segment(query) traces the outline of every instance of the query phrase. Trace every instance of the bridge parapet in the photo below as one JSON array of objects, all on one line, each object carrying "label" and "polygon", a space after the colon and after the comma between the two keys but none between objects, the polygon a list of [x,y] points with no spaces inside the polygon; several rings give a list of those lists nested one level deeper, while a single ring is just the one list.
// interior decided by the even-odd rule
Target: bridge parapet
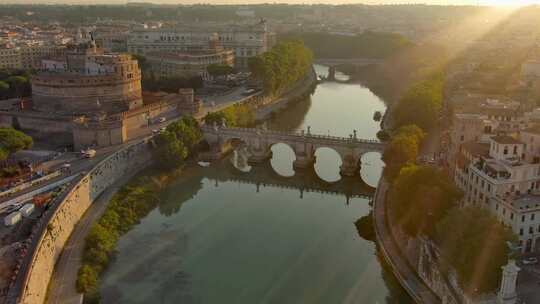
[{"label": "bridge parapet", "polygon": [[238,133],[246,133],[249,135],[272,135],[287,136],[293,138],[318,139],[345,142],[361,143],[376,144],[383,146],[386,145],[378,140],[372,139],[365,139],[357,138],[351,135],[351,137],[344,137],[328,135],[317,134],[313,134],[309,132],[297,132],[274,130],[269,130],[254,128],[223,127],[219,127],[217,128],[212,126],[204,125],[202,128],[203,132],[207,132],[217,134],[221,134],[228,135],[232,134],[237,135],[241,135]]},{"label": "bridge parapet", "polygon": [[295,153],[296,159],[293,166],[298,169],[302,169],[307,168],[315,163],[315,151],[319,148],[327,147],[333,149],[340,155],[342,162],[341,171],[342,175],[349,176],[355,175],[359,173],[361,159],[364,154],[370,152],[383,152],[385,144],[376,140],[368,139],[358,139],[355,130],[348,138],[328,135],[322,135],[312,134],[309,126],[307,131],[295,132],[250,128],[235,128],[215,125],[211,126],[206,125],[202,127],[205,138],[211,146],[213,152],[209,159],[215,159],[221,157],[227,150],[231,148],[230,142],[235,139],[243,141],[246,145],[251,155],[250,162],[255,163],[264,161],[270,158],[272,154],[271,148],[274,144],[281,143],[289,145]]}]

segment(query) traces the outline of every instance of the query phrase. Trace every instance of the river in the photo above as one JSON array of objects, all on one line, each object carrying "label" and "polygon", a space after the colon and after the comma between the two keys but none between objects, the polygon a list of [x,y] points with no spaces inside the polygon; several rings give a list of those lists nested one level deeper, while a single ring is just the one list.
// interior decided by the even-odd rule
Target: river
[{"label": "river", "polygon": [[[203,304],[226,303],[321,303],[409,303],[410,300],[383,263],[367,226],[357,230],[355,223],[360,218],[369,219],[371,208],[365,194],[372,193],[381,172],[382,164],[379,154],[371,153],[362,158],[361,177],[341,179],[339,175],[340,158],[335,151],[328,149],[317,149],[314,170],[295,173],[292,167],[294,153],[287,145],[277,144],[272,147],[273,155],[269,164],[248,167],[242,148],[230,157],[207,168],[191,167],[160,194],[162,203],[119,241],[117,257],[103,276],[100,288],[103,303],[198,303]],[[310,126],[312,133],[347,136],[356,130],[359,138],[375,138],[380,123],[373,121],[373,112],[386,110],[384,102],[359,84],[320,83],[311,98],[296,103],[265,124],[267,128],[285,130],[302,130]],[[318,74],[327,73],[323,66],[315,66]],[[330,194],[337,189],[344,194]]]}]

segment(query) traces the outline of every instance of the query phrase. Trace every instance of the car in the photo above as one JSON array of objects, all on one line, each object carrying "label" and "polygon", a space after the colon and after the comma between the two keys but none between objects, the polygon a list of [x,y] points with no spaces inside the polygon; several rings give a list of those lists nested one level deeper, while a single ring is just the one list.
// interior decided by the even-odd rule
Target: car
[{"label": "car", "polygon": [[157,129],[153,129],[155,130],[152,130],[153,135],[154,134],[158,134],[160,131]]},{"label": "car", "polygon": [[522,263],[525,265],[534,265],[538,263],[538,259],[535,257],[529,257],[531,258],[526,258],[522,260]]},{"label": "car", "polygon": [[159,117],[159,122],[162,123],[166,121],[166,118],[165,117],[161,117],[160,119]]}]

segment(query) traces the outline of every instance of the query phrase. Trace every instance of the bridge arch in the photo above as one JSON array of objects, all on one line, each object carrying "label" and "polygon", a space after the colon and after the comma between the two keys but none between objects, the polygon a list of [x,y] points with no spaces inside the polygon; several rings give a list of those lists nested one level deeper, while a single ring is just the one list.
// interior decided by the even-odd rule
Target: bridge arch
[{"label": "bridge arch", "polygon": [[313,154],[314,162],[313,167],[318,177],[327,182],[338,182],[341,178],[341,174],[340,169],[343,163],[342,155],[335,149],[331,147],[320,146],[316,148]]},{"label": "bridge arch", "polygon": [[355,176],[360,174],[360,171],[363,155],[369,152],[377,152],[381,153],[384,149],[385,144],[375,140],[370,140],[360,139],[356,137],[356,131],[348,137],[339,137],[324,135],[316,135],[311,133],[309,126],[306,133],[303,131],[299,133],[259,129],[233,128],[221,127],[203,126],[203,131],[205,138],[210,145],[212,151],[217,151],[217,155],[222,155],[223,146],[235,139],[243,141],[246,145],[251,155],[250,159],[250,163],[268,161],[272,155],[272,146],[281,143],[288,145],[294,152],[296,158],[292,166],[296,169],[311,169],[316,159],[315,153],[318,148],[329,148],[335,150],[341,159],[340,174],[343,176]]},{"label": "bridge arch", "polygon": [[275,172],[281,176],[286,177],[291,177],[295,175],[294,164],[296,160],[296,153],[294,149],[290,144],[281,142],[276,142],[269,144],[270,156],[270,164],[272,168]]}]

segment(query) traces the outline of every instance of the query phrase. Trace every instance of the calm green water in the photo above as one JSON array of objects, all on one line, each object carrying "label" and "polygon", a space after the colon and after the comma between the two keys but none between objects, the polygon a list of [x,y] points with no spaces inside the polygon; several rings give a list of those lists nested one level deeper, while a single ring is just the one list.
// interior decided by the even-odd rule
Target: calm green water
[{"label": "calm green water", "polygon": [[[101,286],[103,303],[280,303],[408,303],[409,299],[381,263],[374,243],[361,237],[369,231],[358,231],[354,223],[359,219],[368,216],[371,208],[367,198],[351,196],[371,193],[379,177],[382,164],[377,154],[366,155],[362,161],[361,178],[339,180],[340,157],[331,149],[321,149],[316,152],[317,160],[314,170],[296,173],[291,169],[294,155],[289,147],[283,144],[272,146],[273,158],[269,164],[252,167],[247,166],[245,153],[241,148],[231,158],[215,164],[208,168],[191,168],[162,193],[162,203],[119,241],[117,258],[105,274]],[[326,83],[318,86],[313,96],[292,106],[267,124],[269,128],[297,130],[310,126],[313,133],[347,136],[356,128],[360,137],[373,138],[379,129],[378,124],[372,120],[373,112],[386,109],[384,103],[361,85]],[[348,201],[345,195],[321,192],[337,190],[349,195]],[[317,67],[319,75],[324,72]]]}]

